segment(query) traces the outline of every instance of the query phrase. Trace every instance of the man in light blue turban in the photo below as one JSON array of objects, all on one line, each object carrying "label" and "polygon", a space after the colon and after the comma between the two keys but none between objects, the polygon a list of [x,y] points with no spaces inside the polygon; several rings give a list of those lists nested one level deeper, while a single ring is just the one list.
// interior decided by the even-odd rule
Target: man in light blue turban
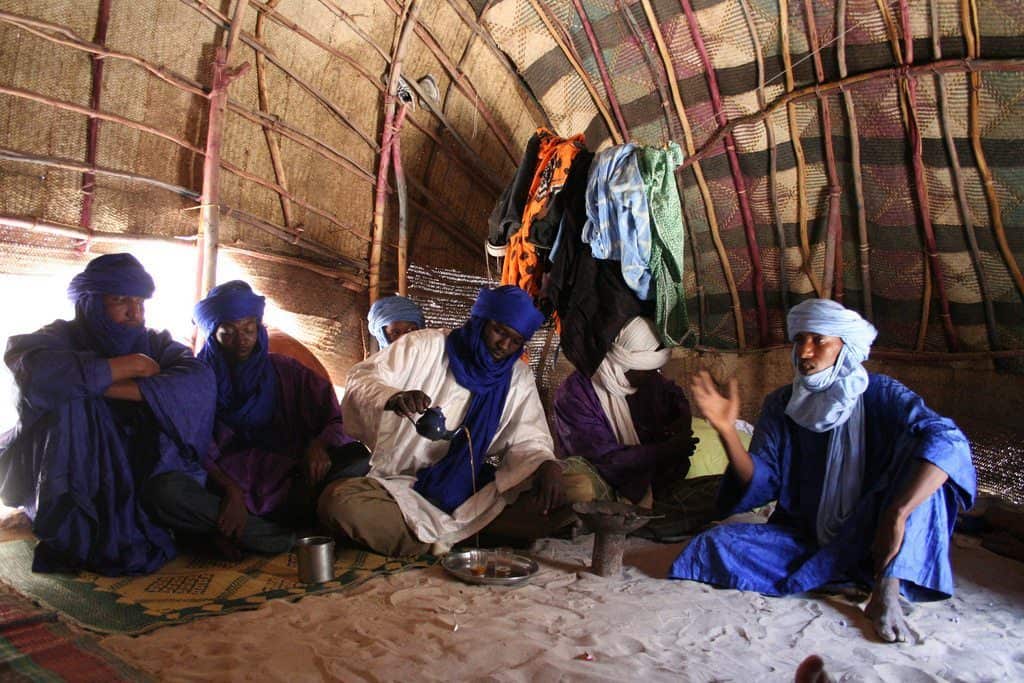
[{"label": "man in light blue turban", "polygon": [[767,524],[724,524],[694,538],[674,563],[669,576],[772,595],[794,594],[832,584],[852,582],[867,586],[872,592],[865,610],[879,636],[889,642],[906,640],[909,631],[898,599],[925,601],[949,598],[954,590],[948,545],[958,510],[970,508],[976,495],[976,477],[967,440],[953,422],[929,409],[920,397],[892,378],[867,372],[863,366],[877,333],[873,326],[856,313],[830,300],[810,299],[792,308],[787,319],[793,344],[794,381],[767,396],[748,452],[741,444],[733,426],[739,413],[740,399],[735,378],[731,381],[728,399],[719,393],[707,372],[698,373],[691,385],[696,405],[723,439],[731,462],[718,499],[724,513],[741,512],[777,500],[776,508]]},{"label": "man in light blue turban", "polygon": [[211,439],[216,394],[213,373],[168,333],[145,328],[145,302],[154,292],[154,281],[132,254],[122,253],[96,257],[71,281],[67,294],[76,306],[74,320],[57,320],[33,333],[11,336],[4,358],[19,387],[19,425],[0,440],[0,495],[8,505],[25,507],[38,539],[32,570],[41,572],[87,570],[109,575],[149,573],[175,556],[174,542],[151,505],[167,491],[167,483],[178,479],[206,481],[200,461]]},{"label": "man in light blue turban", "polygon": [[419,306],[409,298],[398,295],[380,298],[372,304],[367,316],[369,332],[377,339],[380,349],[386,348],[403,335],[426,327],[424,316]]}]

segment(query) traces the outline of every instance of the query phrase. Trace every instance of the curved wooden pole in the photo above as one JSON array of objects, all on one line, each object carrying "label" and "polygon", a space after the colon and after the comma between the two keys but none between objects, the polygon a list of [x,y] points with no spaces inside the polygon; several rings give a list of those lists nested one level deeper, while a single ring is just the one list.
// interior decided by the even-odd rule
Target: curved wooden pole
[{"label": "curved wooden pole", "polygon": [[595,60],[606,93],[624,142],[630,142],[629,129],[621,110],[600,46],[581,0],[571,0],[581,21]]},{"label": "curved wooden pole", "polygon": [[383,107],[384,112],[380,146],[381,150],[378,168],[373,218],[373,234],[369,257],[369,300],[371,304],[379,298],[383,232],[383,217],[386,193],[385,189],[391,155],[393,151],[393,139],[398,133],[405,116],[406,110],[404,106],[399,109],[396,117],[397,89],[401,75],[402,63],[409,39],[415,28],[421,5],[417,0],[409,0],[406,9],[407,13],[402,19],[389,70],[387,93],[384,98]]},{"label": "curved wooden pole", "polygon": [[547,29],[549,34],[571,65],[587,91],[605,123],[614,144],[618,145],[623,143],[623,136],[611,114],[607,110],[602,99],[590,79],[589,75],[575,56],[574,52],[558,32],[547,12],[539,0],[529,0],[532,7]]},{"label": "curved wooden pole", "polygon": [[[865,315],[868,320],[873,320],[873,299],[871,283],[869,244],[864,194],[859,129],[853,97],[849,89],[843,87],[841,91],[847,119],[851,169],[858,234],[858,258],[863,301]],[[838,0],[836,8],[837,60],[839,79],[845,79],[848,75],[846,56],[846,16],[847,0]]]},{"label": "curved wooden pole", "polygon": [[[965,237],[974,267],[985,316],[987,337],[990,348],[995,351],[1000,345],[995,313],[990,294],[991,290],[986,274],[975,232],[976,224],[966,192],[962,169],[950,122],[945,81],[941,73],[936,73],[934,77],[937,103],[937,112],[949,161],[952,183],[956,191],[957,203],[964,228]],[[938,4],[930,3],[930,16],[933,59],[941,59],[942,54]]]},{"label": "curved wooden pole", "polygon": [[[769,157],[769,198],[779,251],[779,271],[780,295],[783,311],[789,311],[789,285],[785,260],[786,244],[784,228],[778,198],[778,153],[773,122],[768,116],[764,121]],[[755,54],[758,78],[758,84],[756,92],[759,109],[764,110],[768,104],[765,89],[765,70],[763,52],[749,0],[739,0]],[[786,328],[786,318],[782,315],[783,336],[788,339],[788,332]]]},{"label": "curved wooden pole", "polygon": [[[1010,274],[1016,285],[1019,294],[1024,300],[1024,276],[1008,243],[999,200],[996,190],[993,175],[987,161],[981,138],[980,107],[981,73],[972,69],[969,74],[970,96],[968,103],[969,131],[977,167],[982,180],[992,227],[998,247]],[[968,56],[976,59],[980,54],[980,30],[976,0],[961,0],[961,15],[964,33],[968,48]]]},{"label": "curved wooden pole", "polygon": [[704,203],[710,233],[722,266],[724,278],[731,298],[738,348],[745,349],[746,343],[741,304],[728,256],[722,241],[711,195],[698,160],[694,159],[690,161],[695,150],[692,132],[681,98],[674,66],[652,6],[648,0],[640,0],[664,67],[676,114],[683,131],[684,142],[688,163],[684,162],[680,169],[691,166]]},{"label": "curved wooden pole", "polygon": [[[768,327],[767,310],[764,289],[764,279],[753,214],[751,209],[746,181],[740,166],[734,138],[731,132],[724,137],[725,148],[730,167],[739,205],[751,263],[751,282],[757,306],[757,318],[760,347],[770,344],[770,331]],[[727,122],[722,103],[715,70],[707,51],[696,15],[693,10],[690,0],[680,0],[689,28],[691,37],[705,71],[711,99],[712,108],[718,125],[723,127]]]}]

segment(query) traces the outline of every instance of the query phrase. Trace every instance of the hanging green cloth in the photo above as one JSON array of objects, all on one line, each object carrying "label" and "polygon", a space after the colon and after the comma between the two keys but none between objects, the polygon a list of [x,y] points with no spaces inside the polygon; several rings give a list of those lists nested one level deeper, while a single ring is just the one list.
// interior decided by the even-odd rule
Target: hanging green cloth
[{"label": "hanging green cloth", "polygon": [[651,271],[656,304],[656,325],[664,345],[679,346],[690,329],[683,285],[684,261],[683,257],[684,235],[682,210],[675,182],[674,169],[683,162],[684,154],[677,143],[671,141],[666,149],[646,147],[637,150],[638,165],[650,206],[652,239],[649,266]]}]

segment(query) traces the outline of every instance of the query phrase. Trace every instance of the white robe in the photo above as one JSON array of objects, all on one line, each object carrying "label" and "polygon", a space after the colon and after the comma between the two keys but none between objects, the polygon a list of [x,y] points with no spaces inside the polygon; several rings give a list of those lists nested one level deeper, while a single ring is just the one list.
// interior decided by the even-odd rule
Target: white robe
[{"label": "white robe", "polygon": [[544,461],[554,459],[553,443],[531,369],[525,362],[515,362],[511,383],[495,436],[486,455],[499,454],[503,458],[494,478],[449,515],[413,490],[417,471],[442,459],[447,453],[450,441],[431,441],[418,435],[411,421],[383,408],[388,399],[400,390],[423,390],[443,410],[449,430],[459,426],[466,415],[471,396],[469,391],[458,384],[449,367],[445,344],[448,330],[428,329],[403,335],[397,342],[350,369],[342,406],[345,432],[364,443],[372,452],[369,476],[379,481],[396,500],[409,527],[420,541],[433,544],[441,552],[485,527],[525,488],[528,479]]}]

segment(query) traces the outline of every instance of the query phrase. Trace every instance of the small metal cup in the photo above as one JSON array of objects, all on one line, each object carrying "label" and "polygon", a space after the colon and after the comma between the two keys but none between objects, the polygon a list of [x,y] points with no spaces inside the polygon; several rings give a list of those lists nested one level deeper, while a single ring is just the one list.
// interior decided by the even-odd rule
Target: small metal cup
[{"label": "small metal cup", "polygon": [[303,583],[320,583],[331,580],[335,576],[333,571],[335,544],[332,538],[325,536],[310,536],[298,539],[295,548],[299,581]]}]

